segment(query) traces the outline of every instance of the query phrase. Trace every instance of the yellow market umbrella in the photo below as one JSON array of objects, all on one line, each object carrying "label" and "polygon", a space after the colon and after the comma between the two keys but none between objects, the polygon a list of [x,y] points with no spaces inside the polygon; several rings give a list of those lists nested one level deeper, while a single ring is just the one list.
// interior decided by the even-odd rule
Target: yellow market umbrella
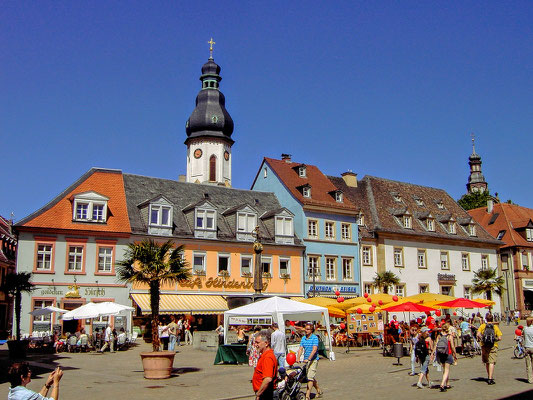
[{"label": "yellow market umbrella", "polygon": [[341,318],[346,318],[346,313],[341,309],[338,306],[337,300],[329,298],[323,297],[313,297],[311,298],[303,299],[298,299],[297,301],[318,306],[327,308],[330,316]]},{"label": "yellow market umbrella", "polygon": [[[357,313],[357,309],[361,309],[363,314],[367,314],[372,313],[369,309],[373,306],[369,303],[365,304],[361,304],[353,306],[353,307],[346,310],[346,313],[350,313],[354,314]],[[382,310],[381,309],[378,305],[373,312],[379,312]]]},{"label": "yellow market umbrella", "polygon": [[334,306],[343,310],[347,310],[347,309],[359,304],[363,304],[366,303],[366,298],[362,297],[359,297],[348,299],[341,303],[338,303]]},{"label": "yellow market umbrella", "polygon": [[428,302],[423,302],[423,305],[437,309],[444,309],[449,308],[451,307],[439,305],[443,302],[441,301],[426,301]]},{"label": "yellow market umbrella", "polygon": [[493,306],[497,303],[494,301],[480,298],[476,298],[471,300],[491,306]]},{"label": "yellow market umbrella", "polygon": [[455,297],[441,294],[429,293],[422,293],[420,294],[414,295],[406,297],[408,299],[413,300],[417,300],[423,302],[424,306],[427,302],[444,302],[453,300],[457,299]]},{"label": "yellow market umbrella", "polygon": [[[357,305],[366,304],[371,305],[373,302],[378,307],[380,299],[384,304],[393,302],[393,295],[381,293],[371,294],[366,298],[363,296],[358,297],[346,300],[343,302],[336,305],[336,307],[346,310]],[[398,297],[400,302],[403,297]],[[372,302],[368,302],[368,298],[370,298]]]}]

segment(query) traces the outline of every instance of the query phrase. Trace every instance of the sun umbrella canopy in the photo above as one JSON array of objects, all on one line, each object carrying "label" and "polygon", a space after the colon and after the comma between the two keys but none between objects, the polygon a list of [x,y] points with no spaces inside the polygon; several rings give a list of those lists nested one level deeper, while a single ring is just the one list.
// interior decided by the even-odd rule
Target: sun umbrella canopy
[{"label": "sun umbrella canopy", "polygon": [[86,319],[97,318],[102,316],[106,316],[117,315],[124,311],[131,311],[135,309],[132,307],[126,306],[111,302],[106,302],[96,303],[90,302],[64,314],[62,318],[63,320],[82,319]]},{"label": "sun umbrella canopy", "polygon": [[493,306],[497,303],[494,301],[480,298],[476,298],[471,300],[481,303],[482,303],[489,306]]},{"label": "sun umbrella canopy", "polygon": [[311,297],[313,298],[302,299],[304,298],[298,299],[294,299],[295,301],[327,308],[329,312],[329,315],[338,318],[343,318],[347,315],[343,310],[339,308],[339,303],[335,299],[323,297]]},{"label": "sun umbrella canopy", "polygon": [[483,303],[463,298],[457,298],[457,299],[445,302],[441,302],[440,301],[439,306],[449,308],[481,308],[486,307],[489,305]]},{"label": "sun umbrella canopy", "polygon": [[405,302],[400,304],[390,304],[381,308],[384,310],[390,312],[418,312],[435,311],[435,309],[430,307],[415,303],[411,302]]},{"label": "sun umbrella canopy", "polygon": [[54,312],[65,313],[68,311],[57,307],[51,306],[46,306],[48,307],[38,308],[28,313],[34,316],[39,316],[46,315],[50,314]]},{"label": "sun umbrella canopy", "polygon": [[405,297],[411,301],[415,302],[419,302],[421,301],[425,303],[427,302],[436,301],[444,302],[454,300],[455,298],[456,297],[441,294],[429,293],[421,293],[419,294]]},{"label": "sun umbrella canopy", "polygon": [[381,310],[380,306],[375,307],[375,310],[371,312],[370,309],[373,305],[366,303],[368,304],[362,304],[356,305],[346,310],[346,313],[349,313],[356,314],[358,309],[361,309],[362,313],[365,314],[373,313],[382,311]]}]

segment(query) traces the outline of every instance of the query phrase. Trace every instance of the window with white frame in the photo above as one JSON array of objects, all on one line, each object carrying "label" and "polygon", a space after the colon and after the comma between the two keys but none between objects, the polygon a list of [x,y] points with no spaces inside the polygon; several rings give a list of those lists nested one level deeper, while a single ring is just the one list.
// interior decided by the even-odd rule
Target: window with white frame
[{"label": "window with white frame", "polygon": [[481,258],[481,269],[486,270],[489,268],[489,262],[488,255],[482,255]]},{"label": "window with white frame", "polygon": [[307,186],[306,186],[302,188],[302,193],[304,197],[309,198],[311,197],[311,187]]},{"label": "window with white frame", "polygon": [[270,257],[261,256],[261,270],[263,274],[270,275],[272,274],[271,264],[272,262]]},{"label": "window with white frame", "polygon": [[341,226],[341,239],[344,241],[350,241],[351,239],[351,224],[346,223],[342,223]]},{"label": "window with white frame", "polygon": [[325,260],[326,280],[335,280],[336,278],[336,258],[332,257],[326,257]]},{"label": "window with white frame", "polygon": [[372,294],[373,294],[373,284],[371,283],[364,283],[363,286],[363,293]]},{"label": "window with white frame", "polygon": [[325,221],[325,239],[333,240],[335,237],[335,223],[330,221]]},{"label": "window with white frame", "polygon": [[257,224],[256,214],[252,213],[239,212],[238,214],[237,212],[237,231],[240,232],[250,233],[256,228]]},{"label": "window with white frame", "polygon": [[362,259],[363,265],[372,265],[372,248],[369,246],[362,246]]},{"label": "window with white frame", "polygon": [[196,274],[205,274],[206,266],[206,254],[204,253],[193,253],[193,273]]},{"label": "window with white frame", "polygon": [[427,268],[426,259],[426,251],[424,250],[420,250],[420,248],[417,252],[417,258],[418,268]]},{"label": "window with white frame", "polygon": [[308,270],[307,275],[312,278],[314,274],[315,277],[319,277],[322,275],[320,274],[319,257],[317,256],[308,256]]},{"label": "window with white frame", "polygon": [[526,240],[529,241],[533,241],[533,229],[531,228],[527,228],[525,229],[526,233]]},{"label": "window with white frame", "polygon": [[435,220],[432,218],[428,218],[426,221],[426,226],[428,231],[433,232],[435,231]]},{"label": "window with white frame", "polygon": [[306,167],[304,166],[300,166],[298,169],[299,177],[305,178],[306,176]]},{"label": "window with white frame", "polygon": [[352,280],[353,278],[353,259],[351,258],[342,258],[342,260],[343,280]]},{"label": "window with white frame", "polygon": [[397,267],[403,267],[403,249],[401,248],[394,248],[394,266]]},{"label": "window with white frame", "polygon": [[441,285],[440,288],[441,294],[449,296],[453,296],[453,286],[445,285]]},{"label": "window with white frame", "polygon": [[68,271],[72,272],[74,271],[79,272],[83,270],[83,250],[84,250],[83,246],[69,246],[68,270]]},{"label": "window with white frame", "polygon": [[[51,330],[52,318],[52,313],[42,315],[33,317],[34,330],[39,332],[43,331],[47,331]],[[51,307],[53,304],[53,300],[35,300],[33,309],[34,311],[40,309],[47,307]]]},{"label": "window with white frame", "polygon": [[419,284],[419,293],[429,293],[429,284]]},{"label": "window with white frame", "polygon": [[318,221],[316,220],[309,219],[308,222],[308,237],[311,238],[318,238]]},{"label": "window with white frame", "polygon": [[404,215],[402,220],[404,229],[405,228],[411,228],[412,226],[412,220],[410,215]]},{"label": "window with white frame", "polygon": [[218,257],[218,274],[229,274],[230,272],[230,254],[219,254]]},{"label": "window with white frame", "polygon": [[241,258],[241,275],[244,276],[252,274],[252,256],[246,256],[242,255]]},{"label": "window with white frame", "polygon": [[150,225],[169,227],[172,223],[171,213],[172,207],[164,205],[158,204],[150,204]]},{"label": "window with white frame", "polygon": [[456,234],[456,223],[452,221],[449,221],[448,224],[448,232],[451,234]]},{"label": "window with white frame", "polygon": [[216,210],[196,209],[196,220],[195,225],[196,229],[212,230],[216,230]]},{"label": "window with white frame", "polygon": [[290,274],[290,258],[280,257],[279,260],[279,264],[280,276],[286,276]]},{"label": "window with white frame", "polygon": [[282,216],[276,216],[275,221],[276,219],[276,235],[287,236],[293,236],[293,219],[292,217]]},{"label": "window with white frame", "polygon": [[468,253],[462,253],[461,257],[462,269],[464,271],[469,271],[470,269],[470,258]]},{"label": "window with white frame", "polygon": [[395,286],[395,292],[397,296],[401,296],[401,297],[405,296],[405,286],[404,284],[400,284]]},{"label": "window with white frame", "polygon": [[343,202],[343,193],[338,191],[336,193],[335,191],[335,196],[336,202]]},{"label": "window with white frame", "polygon": [[113,247],[107,247],[102,246],[98,247],[98,272],[111,272],[112,270],[113,252]]},{"label": "window with white frame", "polygon": [[463,298],[464,297],[466,299],[471,299],[471,287],[469,286],[464,286],[463,292],[464,292]]},{"label": "window with white frame", "polygon": [[468,225],[469,231],[469,236],[476,236],[476,226],[474,224],[470,224]]},{"label": "window with white frame", "polygon": [[73,203],[73,219],[76,221],[103,223],[106,221],[107,215],[107,204],[108,198],[95,192],[88,192],[75,195]]},{"label": "window with white frame", "polygon": [[440,255],[440,259],[441,269],[444,270],[448,270],[449,268],[448,252],[441,252]]},{"label": "window with white frame", "polygon": [[359,226],[363,226],[365,224],[364,215],[363,213],[359,213],[357,217],[356,218],[356,222]]},{"label": "window with white frame", "polygon": [[529,258],[528,253],[524,251],[522,254],[522,263],[523,269],[529,270]]},{"label": "window with white frame", "polygon": [[37,259],[36,270],[51,270],[51,265],[53,245],[51,244],[38,244],[37,251]]},{"label": "window with white frame", "polygon": [[75,219],[78,220],[88,220],[89,210],[89,203],[85,202],[78,202],[77,201],[75,211],[76,209]]}]

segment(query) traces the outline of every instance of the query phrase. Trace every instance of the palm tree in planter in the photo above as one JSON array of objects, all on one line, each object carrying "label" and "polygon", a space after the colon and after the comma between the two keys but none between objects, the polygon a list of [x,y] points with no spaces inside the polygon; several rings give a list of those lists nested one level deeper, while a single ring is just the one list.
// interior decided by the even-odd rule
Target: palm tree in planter
[{"label": "palm tree in planter", "polygon": [[[139,243],[130,243],[124,254],[123,260],[117,263],[117,277],[119,281],[135,284],[139,283],[148,285],[149,289],[151,311],[152,341],[153,353],[140,353],[145,367],[145,377],[158,379],[170,377],[175,352],[161,352],[158,330],[160,297],[161,283],[177,283],[189,279],[190,275],[188,264],[183,258],[183,246],[173,247],[173,242],[158,243],[151,239],[146,239]],[[161,367],[169,371],[152,374],[153,370],[148,371],[146,361],[151,357],[161,361],[166,356],[170,361],[170,366]]]},{"label": "palm tree in planter", "polygon": [[471,290],[473,294],[480,294],[485,293],[488,300],[492,300],[492,293],[495,292],[499,297],[503,294],[505,282],[503,277],[497,275],[497,269],[486,268],[488,269],[481,269],[475,272],[472,281],[473,286]]},{"label": "palm tree in planter", "polygon": [[20,357],[25,355],[25,344],[21,344],[20,339],[21,302],[22,293],[34,291],[34,286],[31,282],[31,272],[19,272],[17,273],[9,273],[5,276],[4,283],[1,289],[6,294],[14,297],[15,329],[15,342],[7,343],[10,348],[10,356],[15,357]]},{"label": "palm tree in planter", "polygon": [[385,271],[380,273],[376,273],[373,282],[373,286],[377,287],[379,291],[383,293],[388,294],[388,290],[390,286],[395,285],[400,283],[400,278],[390,271]]}]

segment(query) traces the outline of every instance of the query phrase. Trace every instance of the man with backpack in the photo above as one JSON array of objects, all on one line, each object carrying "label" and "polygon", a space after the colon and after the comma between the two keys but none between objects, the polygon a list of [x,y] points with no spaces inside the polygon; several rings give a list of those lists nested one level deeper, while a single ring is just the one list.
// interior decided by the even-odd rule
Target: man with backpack
[{"label": "man with backpack", "polygon": [[477,338],[481,341],[482,355],[482,361],[486,367],[488,378],[487,383],[490,385],[496,384],[493,378],[494,373],[494,369],[496,361],[498,348],[498,341],[500,341],[502,337],[502,333],[498,326],[493,323],[493,316],[489,312],[486,316],[486,323],[481,324],[477,332]]},{"label": "man with backpack", "polygon": [[433,354],[433,341],[429,335],[430,331],[428,327],[422,327],[418,335],[418,339],[414,347],[414,351],[415,355],[419,362],[421,366],[419,377],[416,386],[421,389],[424,388],[422,381],[425,375],[429,389],[432,385],[429,376],[429,363],[431,358],[430,354]]}]

